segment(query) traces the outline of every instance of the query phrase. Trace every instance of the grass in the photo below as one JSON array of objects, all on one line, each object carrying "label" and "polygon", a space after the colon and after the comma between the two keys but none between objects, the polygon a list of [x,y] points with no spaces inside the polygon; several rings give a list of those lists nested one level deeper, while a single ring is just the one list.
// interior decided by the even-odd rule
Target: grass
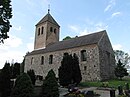
[{"label": "grass", "polygon": [[123,86],[123,88],[125,88],[125,84],[128,83],[130,86],[130,78],[124,78],[121,80],[117,79],[109,80],[101,82],[102,81],[90,82],[83,82],[78,85],[81,87],[104,87],[113,88],[117,89],[119,85]]}]

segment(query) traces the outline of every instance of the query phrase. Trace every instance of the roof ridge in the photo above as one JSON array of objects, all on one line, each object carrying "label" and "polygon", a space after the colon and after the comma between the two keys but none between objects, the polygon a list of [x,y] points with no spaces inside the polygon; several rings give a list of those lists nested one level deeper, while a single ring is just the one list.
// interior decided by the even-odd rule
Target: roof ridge
[{"label": "roof ridge", "polygon": [[36,26],[42,23],[47,21],[59,26],[59,25],[51,15],[52,14],[48,13],[36,24]]}]

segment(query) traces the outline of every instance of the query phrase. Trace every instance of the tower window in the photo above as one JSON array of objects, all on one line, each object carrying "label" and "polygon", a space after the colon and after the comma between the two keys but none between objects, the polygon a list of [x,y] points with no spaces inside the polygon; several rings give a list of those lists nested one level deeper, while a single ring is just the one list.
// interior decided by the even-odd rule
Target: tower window
[{"label": "tower window", "polygon": [[51,26],[50,28],[50,32],[53,32],[53,28]]},{"label": "tower window", "polygon": [[38,28],[38,37],[40,34],[40,28]]},{"label": "tower window", "polygon": [[54,33],[56,34],[56,29],[54,29]]},{"label": "tower window", "polygon": [[42,27],[41,35],[42,33],[43,35],[44,29],[44,27]]},{"label": "tower window", "polygon": [[53,55],[50,55],[49,58],[49,64],[52,64],[53,62]]},{"label": "tower window", "polygon": [[44,63],[44,56],[42,56],[41,59],[41,65],[45,64]]},{"label": "tower window", "polygon": [[86,61],[87,59],[87,57],[86,50],[82,50],[81,53],[81,61]]}]

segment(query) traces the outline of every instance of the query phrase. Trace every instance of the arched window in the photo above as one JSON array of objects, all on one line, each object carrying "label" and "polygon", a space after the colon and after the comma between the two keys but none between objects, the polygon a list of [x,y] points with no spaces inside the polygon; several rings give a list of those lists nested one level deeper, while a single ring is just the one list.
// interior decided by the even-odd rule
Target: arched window
[{"label": "arched window", "polygon": [[49,58],[49,64],[52,64],[53,62],[53,55],[50,55]]},{"label": "arched window", "polygon": [[50,28],[50,32],[53,32],[53,28],[51,26]]},{"label": "arched window", "polygon": [[40,34],[40,28],[38,28],[38,37]]},{"label": "arched window", "polygon": [[68,55],[67,51],[66,53],[65,51],[64,55]]},{"label": "arched window", "polygon": [[45,64],[44,63],[44,56],[42,56],[41,59],[41,65]]},{"label": "arched window", "polygon": [[81,53],[81,61],[86,61],[87,59],[87,55],[86,50],[82,50]]},{"label": "arched window", "polygon": [[44,31],[44,27],[42,27],[41,33],[42,35]]},{"label": "arched window", "polygon": [[54,29],[54,33],[56,34],[56,29]]},{"label": "arched window", "polygon": [[33,56],[31,59],[31,66],[33,63]]}]

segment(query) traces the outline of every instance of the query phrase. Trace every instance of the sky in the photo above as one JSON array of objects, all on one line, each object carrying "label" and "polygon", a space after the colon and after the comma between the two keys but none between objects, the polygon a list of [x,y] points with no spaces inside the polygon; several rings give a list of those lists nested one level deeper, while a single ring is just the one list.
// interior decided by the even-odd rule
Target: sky
[{"label": "sky", "polygon": [[10,20],[12,27],[8,33],[10,37],[6,40],[5,40],[4,44],[0,44],[0,69],[4,66],[5,62],[15,63],[16,62],[22,62],[24,57],[28,51],[31,52],[34,48],[34,42],[35,26],[47,13],[48,9],[48,5],[50,5],[50,13],[60,26],[60,40],[61,40],[67,36],[73,37],[78,36],[86,35],[92,33],[104,30],[106,30],[114,50],[122,50],[129,54],[130,55],[130,24],[130,4],[129,0],[12,0],[11,5],[12,5],[13,15],[12,19]]}]

